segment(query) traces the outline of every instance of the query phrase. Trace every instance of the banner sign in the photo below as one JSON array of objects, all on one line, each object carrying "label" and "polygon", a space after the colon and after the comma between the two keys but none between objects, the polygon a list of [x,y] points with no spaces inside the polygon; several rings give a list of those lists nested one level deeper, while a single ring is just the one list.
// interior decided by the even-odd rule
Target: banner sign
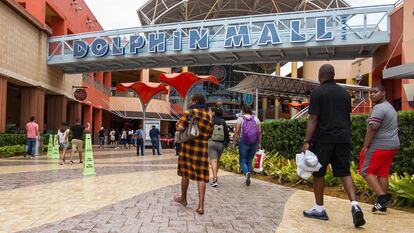
[{"label": "banner sign", "polygon": [[[188,47],[187,49],[193,51],[210,49],[210,41],[218,33],[208,28],[201,27],[197,28],[189,29],[188,32],[181,29],[177,29],[171,33],[167,31],[155,31],[143,34],[125,36],[99,37],[86,40],[73,40],[73,58],[80,59],[89,56],[96,57],[134,55],[138,55],[145,52],[154,53],[164,53],[168,51],[181,52],[184,45]],[[264,22],[260,28],[260,33],[252,32],[252,28],[249,24],[233,25],[226,25],[221,44],[223,48],[249,47],[255,44],[260,47],[264,47],[286,43],[297,43],[327,41],[334,40],[333,32],[328,30],[327,23],[329,17],[314,18],[311,26],[312,30],[307,30],[305,22],[307,18],[291,20],[288,23],[276,20],[269,22]],[[280,24],[289,29],[289,41],[283,41],[281,37]],[[287,30],[283,29],[284,33]]]}]

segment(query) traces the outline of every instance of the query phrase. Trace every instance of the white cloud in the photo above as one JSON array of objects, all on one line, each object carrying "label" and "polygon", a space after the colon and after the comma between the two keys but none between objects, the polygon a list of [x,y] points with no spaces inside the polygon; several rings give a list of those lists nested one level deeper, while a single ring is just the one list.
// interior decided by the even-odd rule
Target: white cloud
[{"label": "white cloud", "polygon": [[110,0],[85,0],[86,3],[104,29],[104,30],[119,29],[140,26],[138,18],[136,11],[140,6],[146,2],[146,0],[116,0],[118,1]]}]

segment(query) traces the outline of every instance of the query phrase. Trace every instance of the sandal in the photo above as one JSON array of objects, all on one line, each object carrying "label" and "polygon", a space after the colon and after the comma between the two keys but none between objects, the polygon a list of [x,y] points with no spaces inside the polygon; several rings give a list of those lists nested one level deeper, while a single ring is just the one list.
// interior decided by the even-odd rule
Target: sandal
[{"label": "sandal", "polygon": [[187,201],[183,201],[181,197],[182,196],[177,196],[179,197],[174,197],[174,201],[184,206],[185,208],[187,205]]}]

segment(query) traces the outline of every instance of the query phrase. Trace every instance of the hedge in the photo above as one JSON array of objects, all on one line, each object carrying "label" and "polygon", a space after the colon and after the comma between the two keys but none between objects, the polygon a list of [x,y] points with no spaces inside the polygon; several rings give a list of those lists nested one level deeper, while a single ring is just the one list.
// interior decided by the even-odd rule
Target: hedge
[{"label": "hedge", "polygon": [[[294,160],[290,160],[283,157],[278,154],[266,153],[266,154],[263,164],[263,170],[259,175],[267,176],[277,180],[280,183],[290,183],[294,185],[303,182],[311,187],[313,184],[313,178],[306,180],[302,180],[297,174],[297,168]],[[389,180],[389,192],[392,196],[392,201],[395,206],[406,207],[414,207],[414,176],[405,172],[401,175],[397,175],[396,173],[391,174]],[[351,163],[351,174],[353,178],[358,196],[370,201],[374,201],[376,197],[375,194],[366,182],[362,176],[358,175],[357,168],[358,167],[355,163]],[[241,171],[239,163],[239,158],[237,149],[227,149],[225,153],[222,154],[219,165],[223,169],[230,172],[240,173]],[[340,180],[338,177],[334,177],[331,167],[329,165],[324,179],[327,186],[332,187],[340,185]],[[344,192],[343,187],[337,190],[341,190]]]},{"label": "hedge", "polygon": [[[271,153],[278,153],[289,159],[294,159],[296,154],[300,151],[302,146],[306,127],[306,119],[301,119],[287,120],[284,119],[280,120],[265,121],[262,125],[263,132],[262,141],[262,145],[265,150]],[[401,149],[394,158],[391,172],[396,172],[402,175],[404,171],[414,175],[414,111],[404,111],[402,112],[398,112],[399,124],[399,134],[401,145]],[[358,164],[359,162],[359,152],[363,145],[366,129],[366,125],[367,115],[353,115],[351,119],[352,161]]]},{"label": "hedge", "polygon": [[[0,134],[0,147],[7,146],[21,145],[25,145],[26,143],[26,135],[24,134]],[[43,144],[46,145],[48,144],[49,136],[49,134],[46,134],[42,136],[43,138]]]}]

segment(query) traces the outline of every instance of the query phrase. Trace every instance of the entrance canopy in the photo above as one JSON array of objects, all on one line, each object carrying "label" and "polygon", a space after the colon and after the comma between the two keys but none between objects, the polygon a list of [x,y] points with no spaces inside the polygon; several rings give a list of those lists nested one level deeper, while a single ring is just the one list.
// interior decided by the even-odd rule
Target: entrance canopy
[{"label": "entrance canopy", "polygon": [[247,64],[273,63],[286,61],[309,60],[348,59],[371,56],[378,47],[389,43],[390,39],[389,20],[389,13],[394,9],[394,5],[375,6],[314,10],[307,11],[246,16],[221,19],[214,19],[163,24],[116,30],[52,37],[48,40],[47,53],[47,64],[60,67],[65,73],[77,73],[102,71],[127,70],[156,67]]},{"label": "entrance canopy", "polygon": [[414,62],[412,63],[410,63],[397,66],[386,69],[383,70],[383,79],[414,79]]},{"label": "entrance canopy", "polygon": [[[312,90],[320,85],[319,82],[304,79],[285,77],[283,77],[267,74],[258,73],[234,70],[234,72],[242,73],[247,76],[237,85],[227,90],[247,94],[256,94],[263,96],[281,97],[285,98],[296,99],[298,100],[308,98]],[[368,92],[371,88],[364,86],[343,84],[337,83],[342,86],[349,91],[361,91]]]}]

